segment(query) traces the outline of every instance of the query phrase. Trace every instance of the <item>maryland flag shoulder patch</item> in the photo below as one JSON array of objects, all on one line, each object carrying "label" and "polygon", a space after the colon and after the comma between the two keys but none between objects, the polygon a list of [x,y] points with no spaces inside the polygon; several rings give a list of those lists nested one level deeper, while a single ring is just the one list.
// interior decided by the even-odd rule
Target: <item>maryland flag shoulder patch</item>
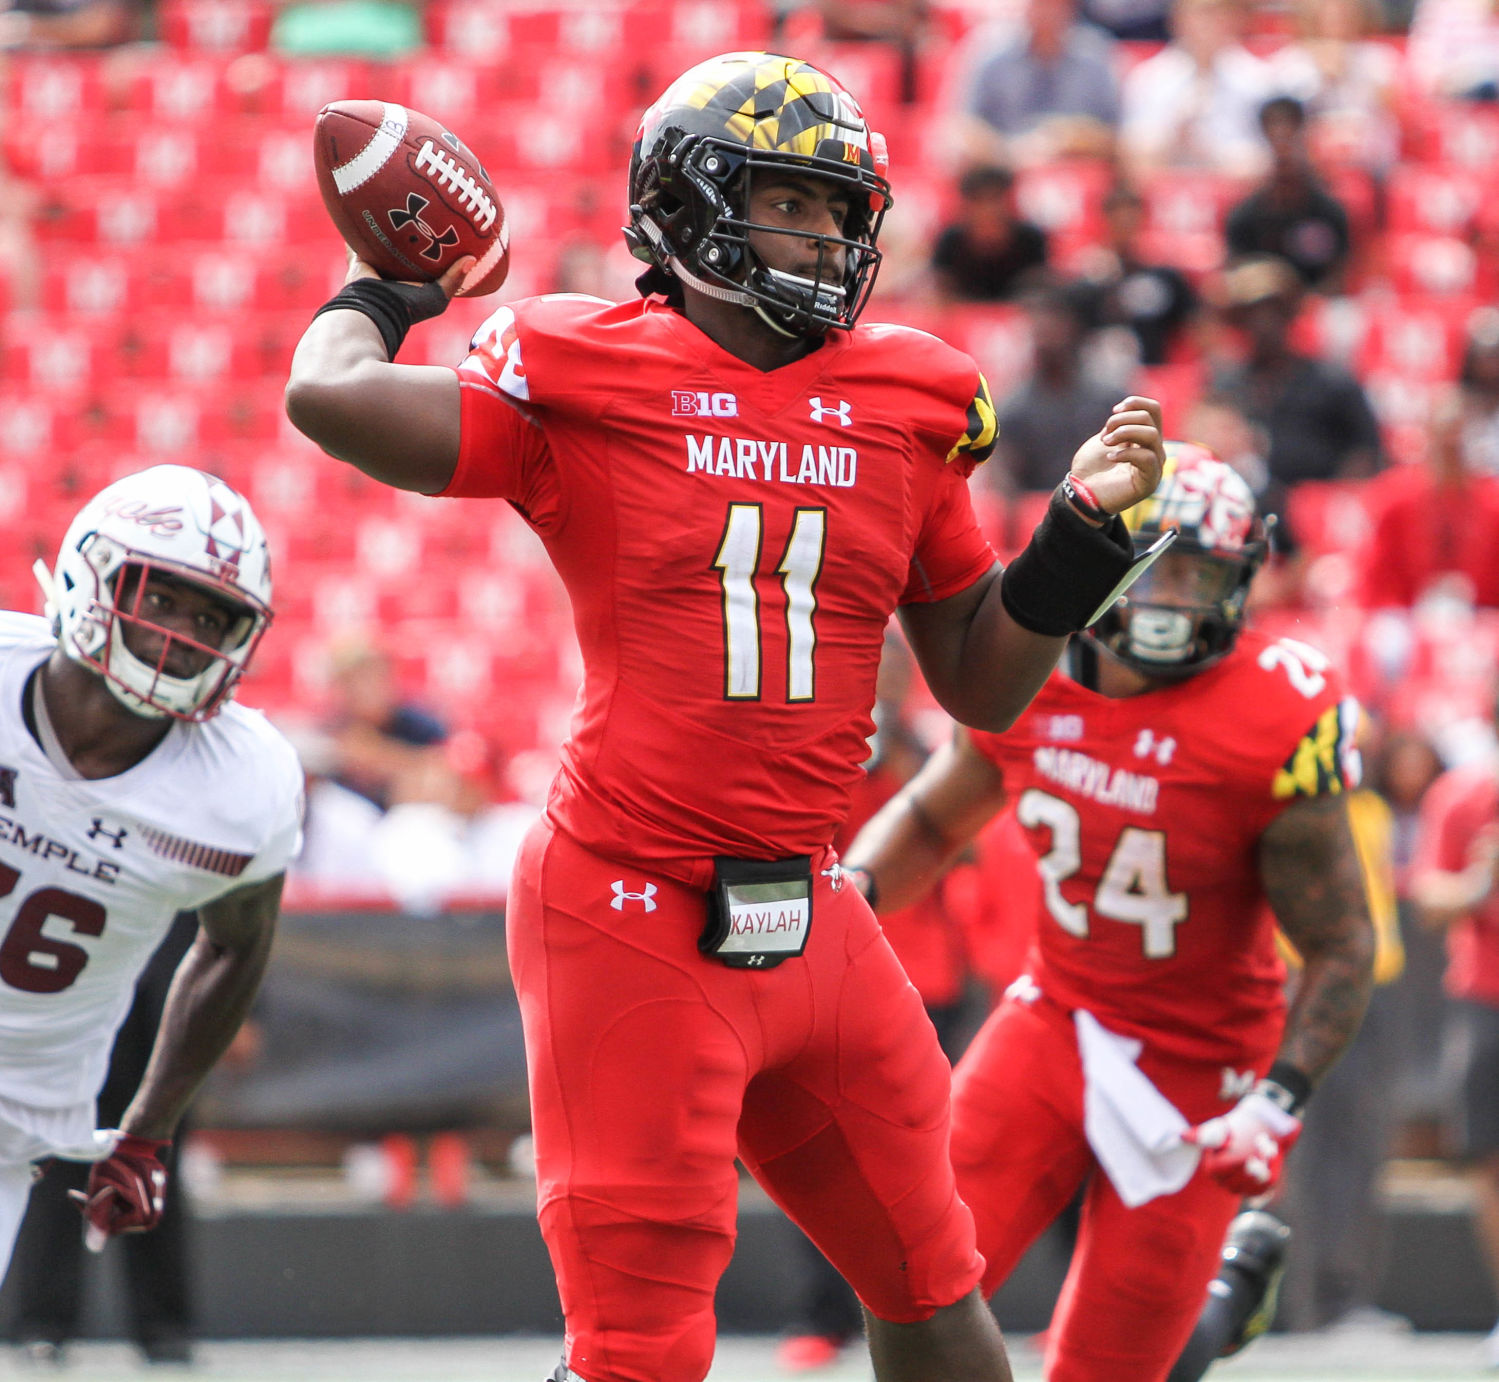
[{"label": "maryland flag shoulder patch", "polygon": [[1361,713],[1357,701],[1347,698],[1325,709],[1275,775],[1272,787],[1273,798],[1281,802],[1296,797],[1314,797],[1341,793],[1360,785],[1361,765],[1357,742]]},{"label": "maryland flag shoulder patch", "polygon": [[964,432],[945,458],[949,463],[963,457],[974,463],[983,462],[991,453],[998,436],[997,416],[986,379],[980,372],[975,396],[968,406]]}]

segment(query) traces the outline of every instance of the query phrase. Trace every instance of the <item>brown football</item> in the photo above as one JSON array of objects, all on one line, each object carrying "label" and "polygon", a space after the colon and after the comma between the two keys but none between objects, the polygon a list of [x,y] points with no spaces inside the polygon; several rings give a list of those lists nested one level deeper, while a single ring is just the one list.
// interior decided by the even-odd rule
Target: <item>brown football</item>
[{"label": "brown football", "polygon": [[397,104],[375,100],[345,100],[326,105],[317,117],[314,144],[317,177],[322,199],[339,232],[360,257],[388,278],[413,281],[435,280],[463,255],[474,255],[478,261],[462,282],[465,295],[482,295],[500,288],[508,271],[508,233],[504,211],[486,169],[464,143],[438,121]]}]

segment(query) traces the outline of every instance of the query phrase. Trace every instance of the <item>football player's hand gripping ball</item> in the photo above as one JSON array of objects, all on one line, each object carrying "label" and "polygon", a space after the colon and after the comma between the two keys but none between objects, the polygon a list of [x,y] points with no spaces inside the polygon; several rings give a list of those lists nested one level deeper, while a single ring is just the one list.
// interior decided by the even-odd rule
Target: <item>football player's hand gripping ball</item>
[{"label": "football player's hand gripping ball", "polygon": [[1257,1090],[1245,1095],[1230,1112],[1202,1123],[1183,1134],[1183,1140],[1204,1150],[1202,1164],[1206,1173],[1237,1194],[1249,1197],[1266,1193],[1277,1183],[1285,1157],[1299,1137],[1302,1121]]},{"label": "football player's hand gripping ball", "polygon": [[122,1135],[110,1154],[93,1165],[85,1191],[69,1191],[86,1220],[86,1243],[92,1251],[100,1251],[109,1238],[119,1233],[148,1231],[158,1224],[163,1213],[167,1176],[165,1158],[170,1141]]}]

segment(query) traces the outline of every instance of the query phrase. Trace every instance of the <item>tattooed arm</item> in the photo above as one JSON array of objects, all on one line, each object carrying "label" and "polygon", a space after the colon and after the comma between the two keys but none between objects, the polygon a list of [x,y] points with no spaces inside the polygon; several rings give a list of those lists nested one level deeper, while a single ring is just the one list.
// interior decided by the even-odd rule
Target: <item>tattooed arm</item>
[{"label": "tattooed arm", "polygon": [[1260,876],[1281,929],[1305,962],[1276,1063],[1300,1071],[1314,1086],[1330,1068],[1357,1032],[1373,987],[1374,930],[1370,917],[1363,872],[1349,821],[1346,796],[1328,795],[1298,801],[1281,813],[1261,837],[1259,855]]}]

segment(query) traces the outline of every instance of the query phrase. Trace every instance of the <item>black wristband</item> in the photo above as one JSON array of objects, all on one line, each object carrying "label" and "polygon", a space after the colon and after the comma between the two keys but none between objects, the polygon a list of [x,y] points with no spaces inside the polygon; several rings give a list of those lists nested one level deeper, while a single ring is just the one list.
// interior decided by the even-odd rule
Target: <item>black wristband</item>
[{"label": "black wristband", "polygon": [[1101,603],[1127,574],[1134,558],[1129,532],[1116,514],[1101,527],[1093,527],[1074,511],[1060,485],[1025,549],[1003,570],[1000,597],[1012,620],[1031,632],[1056,638],[1082,631],[1097,615]]},{"label": "black wristband", "polygon": [[1303,1072],[1285,1061],[1276,1061],[1256,1088],[1286,1112],[1298,1117],[1311,1095],[1313,1087],[1310,1078]]},{"label": "black wristband", "polygon": [[354,310],[366,315],[376,324],[387,352],[387,360],[393,361],[407,333],[416,322],[441,315],[448,305],[447,295],[437,283],[410,284],[375,278],[362,278],[349,283],[314,313],[314,319],[326,312],[338,310]]}]

